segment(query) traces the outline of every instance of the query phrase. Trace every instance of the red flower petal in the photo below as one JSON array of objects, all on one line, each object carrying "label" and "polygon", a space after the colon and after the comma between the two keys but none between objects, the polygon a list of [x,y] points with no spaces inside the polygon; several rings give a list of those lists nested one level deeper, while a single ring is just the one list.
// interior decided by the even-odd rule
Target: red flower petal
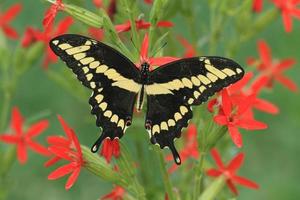
[{"label": "red flower petal", "polygon": [[31,27],[27,27],[22,39],[21,43],[22,47],[26,48],[30,46],[31,44],[37,40],[35,34],[36,30],[35,29]]},{"label": "red flower petal", "polygon": [[236,195],[238,195],[238,191],[234,184],[233,184],[231,180],[227,180],[226,183],[230,190]]},{"label": "red flower petal", "polygon": [[67,148],[58,147],[52,146],[54,147],[49,147],[48,150],[55,155],[66,160],[70,161],[74,160],[69,156],[69,149]]},{"label": "red flower petal", "polygon": [[82,158],[82,153],[80,144],[78,139],[74,131],[72,129],[72,141],[73,141],[78,154],[80,158],[81,160]]},{"label": "red flower petal", "polygon": [[297,92],[298,91],[298,87],[297,86],[293,81],[286,77],[282,75],[280,76],[276,76],[275,79],[290,90],[294,92]]},{"label": "red flower petal", "polygon": [[253,0],[252,9],[254,12],[261,12],[263,7],[263,0]]},{"label": "red flower petal", "polygon": [[93,0],[93,4],[98,8],[101,8],[103,5],[103,0]]},{"label": "red flower petal", "polygon": [[28,130],[26,134],[27,137],[34,137],[40,134],[46,129],[47,129],[47,128],[49,124],[48,120],[44,120],[37,122],[38,123],[32,125]]},{"label": "red flower petal", "polygon": [[7,37],[8,37],[12,39],[17,39],[18,37],[18,33],[12,28],[8,25],[3,25],[2,27],[3,31]]},{"label": "red flower petal", "polygon": [[292,67],[296,62],[294,59],[284,59],[286,60],[282,60],[276,65],[275,69],[276,68],[281,71],[284,70],[286,70]]},{"label": "red flower petal", "polygon": [[227,125],[228,124],[227,117],[223,115],[218,115],[214,117],[214,120],[217,124],[222,125]]},{"label": "red flower petal", "polygon": [[102,200],[109,199],[118,200],[122,200],[124,195],[125,191],[122,187],[118,186],[117,186],[113,188],[112,192],[106,195],[101,198]]},{"label": "red flower petal", "polygon": [[80,168],[76,168],[70,176],[67,181],[66,186],[65,184],[65,189],[68,190],[73,186],[77,179],[80,173]]},{"label": "red flower petal", "polygon": [[242,164],[244,159],[244,154],[242,153],[240,153],[236,155],[230,162],[227,167],[228,170],[234,173],[235,173],[236,170],[239,169]]},{"label": "red flower petal", "polygon": [[51,5],[51,6],[46,12],[44,16],[43,23],[44,28],[45,30],[49,30],[52,29],[55,17],[56,17],[58,10],[60,10],[64,8],[64,6],[62,2],[62,0],[56,0],[55,4]]},{"label": "red flower petal", "polygon": [[224,169],[224,165],[218,152],[215,148],[211,150],[211,154],[217,165],[220,169]]},{"label": "red flower petal", "polygon": [[49,167],[53,165],[59,161],[60,160],[62,159],[56,156],[52,158],[45,163],[44,164],[45,167]]},{"label": "red flower petal", "polygon": [[266,129],[268,127],[267,124],[266,124],[262,122],[256,121],[257,120],[246,118],[248,119],[240,119],[239,123],[237,123],[238,126],[245,129],[250,130],[257,130]]},{"label": "red flower petal", "polygon": [[66,17],[61,21],[58,23],[56,33],[55,35],[60,35],[65,33],[73,23],[74,22],[73,18],[68,16],[69,17]]},{"label": "red flower petal", "polygon": [[14,144],[19,142],[19,137],[17,136],[5,134],[1,135],[0,136],[0,141],[11,144]]},{"label": "red flower petal", "polygon": [[258,94],[262,88],[266,86],[270,80],[270,77],[263,75],[262,75],[257,78],[256,79],[251,85],[251,92],[256,95],[258,95]]},{"label": "red flower petal", "polygon": [[64,131],[69,139],[73,138],[72,137],[72,129],[70,127],[64,120],[60,115],[57,115],[57,117]]},{"label": "red flower petal", "polygon": [[49,151],[47,150],[48,149],[39,144],[35,142],[31,141],[27,141],[27,143],[31,149],[37,153],[38,153],[45,156],[49,156],[51,155]]},{"label": "red flower petal", "polygon": [[232,111],[232,106],[228,93],[226,89],[225,89],[221,91],[222,99],[222,109],[224,113],[226,116],[230,116]]},{"label": "red flower petal", "polygon": [[100,41],[104,39],[104,31],[103,29],[95,28],[89,28],[88,31],[92,38],[94,38]]},{"label": "red flower petal", "polygon": [[238,176],[234,176],[233,175],[232,180],[235,182],[241,185],[248,187],[248,188],[257,189],[259,188],[259,185],[252,181],[243,177]]},{"label": "red flower petal", "polygon": [[272,114],[278,114],[279,112],[279,108],[275,105],[270,102],[269,102],[265,100],[256,98],[254,106],[255,108],[261,111]]},{"label": "red flower petal", "polygon": [[271,50],[265,41],[261,40],[258,43],[258,48],[260,56],[264,65],[269,67],[270,66],[272,65],[272,61]]},{"label": "red flower petal", "polygon": [[26,146],[24,142],[20,142],[19,144],[18,142],[17,149],[17,156],[18,160],[20,163],[21,164],[25,164],[27,160],[27,155]]},{"label": "red flower petal", "polygon": [[12,20],[19,14],[22,9],[22,4],[18,3],[17,3],[13,5],[1,16],[1,21],[5,22],[7,24]]},{"label": "red flower petal", "polygon": [[243,144],[242,139],[240,132],[239,132],[237,127],[232,126],[228,126],[228,130],[232,140],[237,147],[241,148]]},{"label": "red flower petal", "polygon": [[153,0],[144,0],[144,2],[148,4],[152,4],[153,2]]},{"label": "red flower petal", "polygon": [[128,21],[122,24],[116,25],[115,24],[115,28],[117,32],[117,33],[126,32],[130,30],[131,28],[131,26],[130,21]]},{"label": "red flower petal", "polygon": [[47,143],[50,145],[60,146],[67,147],[70,145],[71,141],[61,136],[48,136],[47,139]]},{"label": "red flower petal", "polygon": [[207,173],[206,171],[207,175],[214,177],[217,177],[221,175],[223,173],[221,171],[214,169],[209,169],[208,171],[207,169]]},{"label": "red flower petal", "polygon": [[229,87],[228,90],[230,94],[237,93],[243,92],[242,91],[242,90],[249,82],[252,78],[253,77],[253,73],[251,72],[249,72],[245,74],[243,78]]},{"label": "red flower petal", "polygon": [[158,57],[156,58],[149,58],[149,61],[150,65],[155,66],[161,66],[177,60],[181,58],[171,57]]},{"label": "red flower petal", "polygon": [[55,180],[68,174],[69,174],[74,171],[75,166],[74,163],[70,163],[68,164],[67,164],[63,166],[58,168],[49,175],[48,178],[50,180]]},{"label": "red flower petal", "polygon": [[12,111],[11,126],[11,128],[15,131],[18,136],[22,135],[22,128],[23,122],[23,118],[18,108],[16,107],[14,107]]},{"label": "red flower petal", "polygon": [[148,53],[149,41],[148,35],[147,33],[144,37],[141,48],[140,53],[140,60],[142,61],[146,61],[148,57]]},{"label": "red flower petal", "polygon": [[285,11],[283,11],[282,14],[282,18],[284,26],[286,32],[288,33],[292,31],[292,19],[289,13]]},{"label": "red flower petal", "polygon": [[218,101],[217,98],[215,98],[213,99],[209,101],[208,100],[207,107],[208,111],[212,113],[214,110],[214,106],[217,106]]},{"label": "red flower petal", "polygon": [[174,25],[172,22],[168,21],[160,21],[157,23],[157,27],[173,27]]}]

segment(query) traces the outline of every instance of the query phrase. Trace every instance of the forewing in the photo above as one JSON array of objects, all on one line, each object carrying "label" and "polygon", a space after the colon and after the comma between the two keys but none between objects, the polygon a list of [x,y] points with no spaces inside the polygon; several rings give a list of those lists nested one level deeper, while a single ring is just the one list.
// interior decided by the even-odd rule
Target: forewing
[{"label": "forewing", "polygon": [[180,165],[180,158],[174,146],[173,139],[180,137],[182,128],[187,126],[188,120],[192,118],[191,105],[198,105],[206,101],[211,96],[225,87],[241,79],[244,74],[244,70],[235,62],[229,59],[220,57],[196,57],[179,60],[160,67],[153,71],[150,75],[149,84],[145,87],[146,93],[148,96],[148,107],[146,119],[146,127],[148,127],[151,140],[152,143],[158,143],[161,148],[168,147],[171,149],[176,163]]},{"label": "forewing", "polygon": [[92,108],[92,112],[96,117],[97,126],[102,127],[103,131],[101,135],[95,144],[92,149],[93,152],[97,151],[103,139],[109,137],[110,139],[121,138],[125,131],[126,127],[130,125],[133,111],[133,107],[136,95],[142,86],[138,83],[139,77],[139,72],[133,63],[120,53],[114,49],[104,44],[89,38],[79,35],[68,34],[59,36],[50,41],[50,46],[54,53],[59,56],[76,75],[83,85],[93,90],[93,93],[89,101]]}]

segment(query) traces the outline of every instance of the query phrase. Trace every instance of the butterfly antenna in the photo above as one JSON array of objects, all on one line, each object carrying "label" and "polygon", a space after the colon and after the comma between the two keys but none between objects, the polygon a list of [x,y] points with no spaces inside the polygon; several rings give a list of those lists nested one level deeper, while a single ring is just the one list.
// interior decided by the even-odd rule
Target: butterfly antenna
[{"label": "butterfly antenna", "polygon": [[153,57],[167,45],[167,42],[164,43],[164,44],[155,51],[151,57]]},{"label": "butterfly antenna", "polygon": [[139,50],[135,45],[133,41],[132,36],[130,39],[132,44],[134,47],[137,53],[138,52],[139,54]]}]

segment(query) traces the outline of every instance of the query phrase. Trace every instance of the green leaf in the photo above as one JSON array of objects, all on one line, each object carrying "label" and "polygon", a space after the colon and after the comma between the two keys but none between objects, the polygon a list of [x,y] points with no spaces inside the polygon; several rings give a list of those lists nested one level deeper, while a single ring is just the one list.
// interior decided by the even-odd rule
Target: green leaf
[{"label": "green leaf", "polygon": [[169,34],[169,32],[167,32],[165,33],[156,40],[155,44],[154,44],[151,52],[151,56],[154,56],[155,58],[155,54],[159,53],[157,52],[156,51],[162,47],[163,43],[163,42],[167,37]]},{"label": "green leaf", "polygon": [[106,36],[113,45],[126,56],[130,59],[133,60],[134,60],[134,56],[132,54],[127,48],[121,40],[118,35],[112,22],[109,17],[102,8],[100,11],[103,17],[103,26],[106,33]]},{"label": "green leaf", "polygon": [[96,14],[88,10],[78,6],[71,4],[63,4],[65,5],[64,10],[66,12],[75,18],[84,23],[90,26],[92,26],[98,28],[102,28],[103,26],[103,17]]},{"label": "green leaf", "polygon": [[152,8],[150,12],[150,15],[149,20],[151,24],[149,32],[149,49],[152,49],[151,43],[152,45],[155,35],[155,33],[156,25],[161,18],[162,18],[164,11],[166,8],[168,1],[169,0],[155,0],[153,4]]}]

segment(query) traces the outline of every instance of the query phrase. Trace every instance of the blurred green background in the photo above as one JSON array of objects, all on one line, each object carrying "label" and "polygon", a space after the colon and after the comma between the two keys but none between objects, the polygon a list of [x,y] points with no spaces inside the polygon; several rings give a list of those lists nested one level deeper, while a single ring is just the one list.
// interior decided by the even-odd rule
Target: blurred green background
[{"label": "blurred green background", "polygon": [[[296,200],[300,199],[300,175],[299,171],[300,163],[300,150],[299,146],[300,138],[300,112],[299,93],[295,94],[280,85],[275,84],[273,92],[266,93],[262,96],[277,105],[281,109],[277,116],[256,112],[256,118],[268,124],[269,128],[263,131],[255,132],[243,132],[244,146],[242,150],[246,155],[245,163],[239,174],[255,181],[260,184],[260,189],[256,191],[239,187],[240,193],[238,199],[246,200],[261,199],[281,199]],[[42,111],[51,111],[50,122],[50,128],[39,138],[40,142],[45,144],[44,139],[47,135],[56,134],[64,134],[56,118],[56,114],[61,114],[76,131],[82,144],[89,146],[93,143],[99,130],[94,124],[94,118],[90,113],[87,95],[86,102],[80,102],[55,83],[51,81],[41,67],[40,63],[32,67],[19,81],[17,93],[13,100],[12,105],[18,105],[24,117],[30,117]],[[47,176],[54,168],[47,169],[42,166],[46,159],[34,153],[29,153],[29,161],[22,167],[16,162],[9,174],[11,190],[8,199],[14,200],[41,199],[45,200],[60,199],[68,200],[87,199],[97,199],[111,190],[111,184],[103,181],[83,170],[74,187],[68,193],[64,188],[66,177],[56,181],[48,181]],[[294,68],[286,74],[300,86],[300,50],[299,46],[300,22],[295,20],[293,33],[288,34],[284,32],[281,17],[249,42],[242,44],[240,51],[234,59],[243,64],[248,56],[257,56],[256,39],[265,39],[272,48],[273,56],[277,58],[293,57],[298,61]],[[49,5],[44,2],[33,0],[18,1],[23,3],[23,11],[12,24],[17,30],[22,34],[26,26],[40,27],[45,8]],[[139,127],[134,125],[123,140],[133,149],[136,141],[143,145],[148,146],[148,137],[145,131]],[[196,20],[200,27],[204,27],[203,23],[208,23],[205,17],[207,11],[199,5],[199,1],[190,1],[198,10],[200,18]],[[178,15],[172,20],[176,25],[173,31],[189,37],[184,31],[185,24]],[[17,1],[3,1],[0,5],[2,10]],[[157,171],[157,176],[152,176],[163,187],[160,181],[160,175]],[[51,68],[64,67],[63,62],[49,67]],[[16,42],[11,41],[10,47],[16,46]],[[81,32],[72,28],[73,32]],[[206,51],[199,49],[201,53]]]}]

